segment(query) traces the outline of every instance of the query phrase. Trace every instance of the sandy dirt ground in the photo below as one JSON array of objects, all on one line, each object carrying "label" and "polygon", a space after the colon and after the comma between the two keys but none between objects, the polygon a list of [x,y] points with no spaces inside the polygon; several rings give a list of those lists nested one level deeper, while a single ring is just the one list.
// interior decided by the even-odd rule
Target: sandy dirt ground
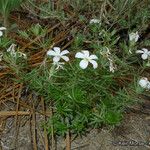
[{"label": "sandy dirt ground", "polygon": [[[71,150],[149,150],[150,148],[150,117],[146,114],[140,114],[131,112],[126,114],[124,119],[120,126],[113,128],[115,129],[109,130],[105,127],[101,129],[93,129],[88,133],[84,136],[75,138],[72,142],[71,145]],[[20,122],[19,127],[15,127],[14,122],[15,124],[15,118],[13,117],[7,118],[3,130],[1,130],[0,138],[1,147],[0,150],[34,150],[32,132],[31,123],[28,116],[24,117],[20,117],[19,122]],[[38,122],[36,125],[36,132],[37,150],[44,150],[45,148],[43,133],[43,130],[41,126],[43,120],[42,116],[38,116]],[[54,149],[59,150],[65,150],[66,148],[66,144],[64,139],[58,137],[56,141],[57,141],[57,143]],[[2,123],[3,121],[1,117],[1,119],[1,129],[2,129]]]}]

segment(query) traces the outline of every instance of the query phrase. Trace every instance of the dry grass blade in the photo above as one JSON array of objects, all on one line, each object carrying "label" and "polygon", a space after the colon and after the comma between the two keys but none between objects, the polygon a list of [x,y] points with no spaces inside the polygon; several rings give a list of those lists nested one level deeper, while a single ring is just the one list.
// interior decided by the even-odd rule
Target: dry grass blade
[{"label": "dry grass blade", "polygon": [[70,131],[68,130],[66,137],[66,150],[71,150],[71,142]]},{"label": "dry grass blade", "polygon": [[36,150],[37,150],[37,140],[36,136],[37,138],[36,127],[36,118],[35,109],[34,102],[32,98],[32,94],[30,94],[30,99],[32,103],[32,111],[31,109],[32,115],[32,116],[31,120],[32,118],[31,123],[32,127],[31,128],[31,132],[33,143],[33,149]]},{"label": "dry grass blade", "polygon": [[[17,91],[20,86],[20,84],[16,84],[15,87],[11,86],[12,85],[5,86],[2,93],[1,94],[2,96],[0,98],[0,102],[4,100],[2,99],[10,100],[6,97],[12,96],[12,91],[14,87],[15,91]],[[9,88],[7,87],[10,86]]]},{"label": "dry grass blade", "polygon": [[30,115],[31,113],[30,112],[22,111],[16,111],[18,112],[14,111],[1,111],[0,113],[0,117],[4,117],[17,116],[15,115],[19,116],[26,115]]},{"label": "dry grass blade", "polygon": [[[32,114],[33,111],[37,111],[35,113],[37,114],[44,115],[48,117],[51,116],[51,112],[47,111],[45,112],[37,110],[33,110],[33,108],[21,100],[20,101],[19,105],[20,103],[20,107],[21,105],[24,109],[25,108],[30,110],[30,114]],[[18,103],[12,100],[14,99],[9,99],[8,101],[10,101],[14,103]],[[16,112],[16,111],[15,110],[15,112]],[[18,112],[19,114],[19,111]]]},{"label": "dry grass blade", "polygon": [[[54,150],[55,150],[55,140],[54,131],[54,127],[52,123],[51,128],[51,132],[52,130],[51,137],[51,149]],[[51,107],[51,117],[53,114],[53,109]]]},{"label": "dry grass blade", "polygon": [[[21,95],[22,87],[23,87],[21,83],[18,91],[17,102],[16,109],[15,122],[15,127],[16,131],[15,134],[14,147],[16,148],[17,147],[18,139],[19,130],[20,122],[20,118],[18,119],[19,104],[19,103]],[[15,100],[15,96],[14,98],[15,94],[14,93],[16,85],[14,85],[14,87],[12,91],[13,100]]]},{"label": "dry grass blade", "polygon": [[34,112],[32,114],[32,129],[33,135],[32,133],[33,139],[33,149],[36,150],[37,150],[37,146],[36,133],[36,116]]},{"label": "dry grass blade", "polygon": [[[45,146],[45,150],[49,150],[49,145],[47,133],[46,128],[44,128],[44,136]],[[44,101],[43,97],[41,97],[42,107],[44,113],[46,112],[45,107]],[[46,116],[44,115],[44,122],[46,122]]]}]

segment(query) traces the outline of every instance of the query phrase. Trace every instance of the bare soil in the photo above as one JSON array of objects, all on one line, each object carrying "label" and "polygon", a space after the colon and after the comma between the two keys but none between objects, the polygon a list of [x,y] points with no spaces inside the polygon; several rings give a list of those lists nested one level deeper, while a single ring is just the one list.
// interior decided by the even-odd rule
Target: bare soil
[{"label": "bare soil", "polygon": [[[131,112],[126,114],[125,113],[125,117],[122,123],[117,127],[111,130],[109,130],[105,127],[101,129],[93,129],[88,133],[84,136],[73,139],[72,135],[71,150],[146,150],[150,149],[150,118],[148,114],[136,113]],[[37,149],[38,150],[42,150],[46,149],[45,145],[45,141],[44,132],[42,126],[41,126],[45,118],[41,115],[36,115],[35,134],[36,135],[33,135],[34,131],[34,126],[32,122],[30,114],[26,116],[22,116],[18,117],[16,125],[16,118],[14,117],[9,117],[6,119],[5,117],[1,118],[0,131],[1,129],[0,138],[1,136],[0,141],[1,147],[0,145],[0,150],[33,150]],[[58,150],[62,150],[66,149],[66,144],[65,139],[61,138],[62,137],[59,137],[55,138],[55,147],[52,148]],[[51,140],[49,136],[49,142],[50,142],[48,147],[51,148]],[[34,136],[36,139],[36,145],[34,141],[34,140]]]}]

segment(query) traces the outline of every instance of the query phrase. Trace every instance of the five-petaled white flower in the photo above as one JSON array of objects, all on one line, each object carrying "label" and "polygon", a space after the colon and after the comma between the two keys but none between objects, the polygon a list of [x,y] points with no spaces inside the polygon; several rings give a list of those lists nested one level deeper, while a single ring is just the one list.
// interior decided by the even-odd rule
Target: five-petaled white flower
[{"label": "five-petaled white flower", "polygon": [[143,88],[146,89],[150,89],[150,83],[146,77],[142,77],[139,81],[139,85]]},{"label": "five-petaled white flower", "polygon": [[143,50],[137,50],[136,53],[138,53],[142,54],[141,57],[143,60],[149,59],[148,58],[150,55],[150,51],[147,50],[149,49],[143,48],[141,49]]},{"label": "five-petaled white flower", "polygon": [[2,31],[7,29],[4,27],[0,27],[0,37],[3,36],[3,32]]},{"label": "five-petaled white flower", "polygon": [[137,42],[140,36],[139,36],[138,32],[133,33],[135,32],[133,32],[129,34],[129,39],[132,43],[133,40],[133,42]]},{"label": "five-petaled white flower", "polygon": [[95,55],[90,55],[89,52],[90,51],[84,50],[81,52],[76,53],[75,57],[78,58],[84,59],[82,60],[81,60],[80,64],[79,64],[82,69],[86,69],[89,63],[91,63],[92,64],[94,69],[96,69],[98,66],[97,62],[94,60],[99,58]]},{"label": "five-petaled white flower", "polygon": [[70,52],[67,50],[63,50],[62,53],[59,47],[54,47],[53,50],[51,48],[48,52],[47,50],[47,55],[49,56],[53,56],[53,62],[59,62],[61,58],[67,62],[68,60],[69,62],[69,58],[70,57],[64,56]]},{"label": "five-petaled white flower", "polygon": [[98,19],[91,19],[90,22],[90,24],[98,24],[96,23],[100,24],[102,22]]}]

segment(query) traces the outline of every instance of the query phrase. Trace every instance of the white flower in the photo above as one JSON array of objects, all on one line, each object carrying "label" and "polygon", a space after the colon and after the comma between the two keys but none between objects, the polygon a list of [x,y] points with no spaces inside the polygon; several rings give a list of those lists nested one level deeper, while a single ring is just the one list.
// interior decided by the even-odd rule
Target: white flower
[{"label": "white flower", "polygon": [[149,49],[144,48],[141,50],[137,50],[136,53],[138,53],[142,54],[141,57],[143,60],[149,59],[148,58],[150,55],[150,51],[147,50]]},{"label": "white flower", "polygon": [[102,22],[98,19],[91,19],[90,22],[90,24],[94,24],[93,23],[95,24],[98,23],[98,24]]},{"label": "white flower", "polygon": [[137,42],[140,36],[139,36],[138,32],[133,33],[135,32],[133,32],[129,34],[129,40],[135,42]]},{"label": "white flower", "polygon": [[116,66],[114,65],[112,60],[110,58],[109,61],[109,68],[110,72],[114,73],[116,68]]},{"label": "white flower", "polygon": [[89,63],[91,63],[92,64],[94,69],[96,69],[98,66],[97,62],[94,60],[99,58],[95,55],[89,55],[89,51],[85,50],[84,51],[76,53],[75,57],[78,58],[84,59],[82,60],[81,60],[80,64],[79,64],[82,69],[86,69]]},{"label": "white flower", "polygon": [[7,52],[15,52],[16,43],[15,45],[14,43],[12,44],[11,45],[7,50]]},{"label": "white flower", "polygon": [[117,67],[114,62],[112,55],[108,47],[104,47],[103,51],[104,50],[106,51],[100,52],[103,56],[107,58],[109,62],[109,68],[110,72],[114,73],[117,68]]},{"label": "white flower", "polygon": [[142,77],[139,81],[139,85],[143,88],[146,89],[150,89],[150,83],[146,77]]},{"label": "white flower", "polygon": [[3,32],[2,31],[7,29],[4,27],[0,27],[0,37],[3,36]]},{"label": "white flower", "polygon": [[7,53],[8,51],[12,57],[16,57],[18,54],[18,57],[23,57],[24,59],[28,59],[27,58],[26,54],[25,54],[21,52],[16,52],[15,50],[16,44],[11,44],[11,46],[7,49]]},{"label": "white flower", "polygon": [[53,56],[53,62],[59,62],[61,58],[67,62],[68,60],[69,62],[69,58],[70,57],[64,56],[70,52],[67,50],[63,50],[62,53],[59,47],[54,47],[52,51],[51,48],[48,52],[47,50],[47,55],[49,56]]},{"label": "white flower", "polygon": [[53,65],[56,66],[56,70],[60,69],[64,69],[64,64],[66,63],[62,62],[53,62]]},{"label": "white flower", "polygon": [[14,57],[16,57],[16,53],[15,50],[16,44],[11,44],[11,46],[7,49],[7,53],[8,52]]}]

